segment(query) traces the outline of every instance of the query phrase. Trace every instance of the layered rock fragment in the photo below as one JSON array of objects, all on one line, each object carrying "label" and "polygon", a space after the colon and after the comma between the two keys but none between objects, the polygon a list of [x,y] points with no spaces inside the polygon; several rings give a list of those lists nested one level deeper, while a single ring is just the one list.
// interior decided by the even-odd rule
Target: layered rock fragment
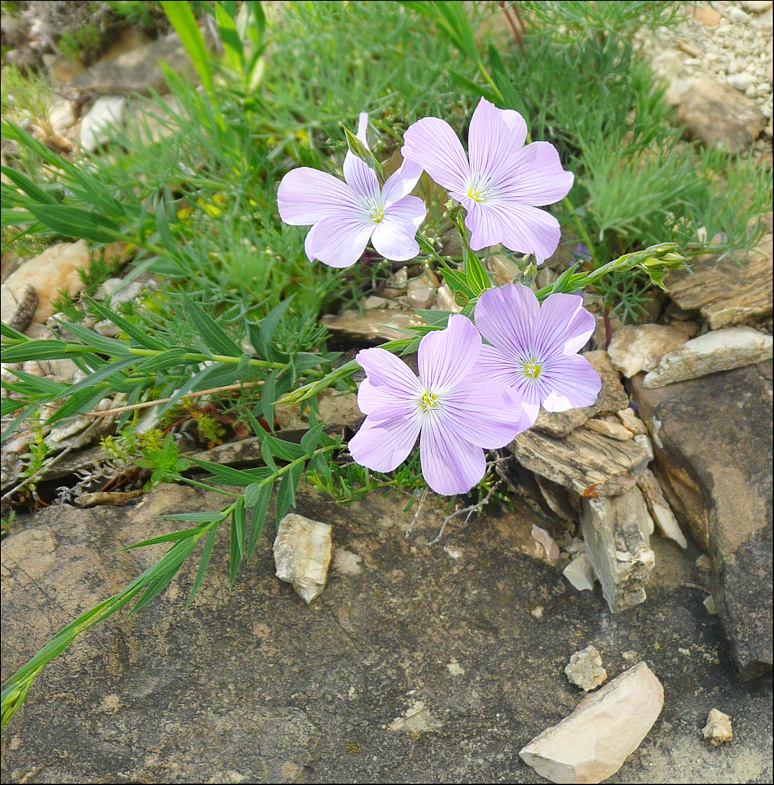
[{"label": "layered rock fragment", "polygon": [[556,725],[542,732],[520,751],[519,756],[542,776],[555,783],[599,783],[611,776],[622,767],[629,755],[637,749],[660,714],[664,699],[663,687],[646,663],[640,662],[605,686],[583,699],[573,713]]},{"label": "layered rock fragment", "polygon": [[290,583],[308,605],[322,592],[326,584],[328,567],[330,563],[332,552],[332,541],[331,526],[291,512],[283,518],[279,525],[273,548],[277,578]]}]

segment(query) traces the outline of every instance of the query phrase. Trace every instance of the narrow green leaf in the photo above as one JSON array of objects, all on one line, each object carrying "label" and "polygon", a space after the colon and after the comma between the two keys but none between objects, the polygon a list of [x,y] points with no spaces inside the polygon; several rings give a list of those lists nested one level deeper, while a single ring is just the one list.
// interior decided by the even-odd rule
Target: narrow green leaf
[{"label": "narrow green leaf", "polygon": [[180,348],[174,348],[162,352],[157,356],[148,358],[143,361],[138,363],[136,370],[143,373],[151,373],[164,371],[183,363],[188,350]]},{"label": "narrow green leaf", "polygon": [[111,243],[120,236],[120,228],[111,220],[100,214],[65,205],[56,204],[52,205],[28,205],[27,209],[35,218],[47,227],[57,233],[69,237],[89,240],[100,243]]},{"label": "narrow green leaf", "polygon": [[215,480],[223,484],[240,487],[247,487],[270,476],[271,472],[265,468],[261,467],[247,470],[239,470],[223,465],[197,459],[189,456],[188,459],[195,465],[210,472]]},{"label": "narrow green leaf", "polygon": [[237,500],[232,515],[231,542],[230,567],[230,584],[232,587],[243,557],[245,544],[247,523],[244,502],[244,496]]},{"label": "narrow green leaf", "polygon": [[90,353],[94,351],[88,347],[69,344],[56,340],[35,340],[12,346],[4,346],[2,352],[3,363],[10,363],[25,362],[31,360],[40,360],[59,359],[67,357],[71,358],[80,354]]},{"label": "narrow green leaf", "polygon": [[281,361],[281,359],[276,349],[271,345],[271,341],[277,326],[289,307],[293,299],[293,295],[274,307],[261,322],[257,337],[253,345],[260,358],[267,360]]},{"label": "narrow green leaf", "polygon": [[120,330],[133,339],[143,348],[164,351],[168,347],[160,341],[147,335],[140,329],[123,317],[117,314],[103,304],[90,298],[88,301],[91,308],[97,311],[103,319],[108,320],[117,326]]},{"label": "narrow green leaf", "polygon": [[5,443],[11,437],[21,424],[27,420],[38,407],[37,403],[26,406],[20,413],[3,431],[0,439],[0,443]]},{"label": "narrow green leaf", "polygon": [[186,603],[185,610],[189,607],[195,596],[200,586],[209,563],[213,548],[217,532],[219,526],[215,526],[210,532],[205,543],[200,560],[195,580],[190,594]]},{"label": "narrow green leaf", "polygon": [[196,512],[161,515],[164,520],[172,520],[191,521],[201,523],[211,523],[217,521],[222,521],[225,517],[224,512],[206,512],[194,513]]},{"label": "narrow green leaf", "polygon": [[183,0],[161,0],[162,7],[186,49],[198,74],[208,94],[213,95],[213,85],[210,61],[202,35],[197,26],[195,18],[188,3]]},{"label": "narrow green leaf", "polygon": [[166,542],[172,542],[191,537],[201,530],[201,526],[184,530],[177,531],[138,542],[121,549],[121,551],[126,551],[138,548]]},{"label": "narrow green leaf", "polygon": [[270,429],[274,430],[274,403],[276,398],[275,387],[277,376],[280,370],[274,370],[269,375],[264,382],[263,388],[260,401],[260,407],[264,418],[269,425]]},{"label": "narrow green leaf", "polygon": [[65,401],[47,421],[47,425],[53,425],[77,413],[91,411],[94,406],[111,393],[109,388],[100,386],[96,389],[83,389],[69,396]]},{"label": "narrow green leaf", "polygon": [[244,50],[234,21],[224,8],[222,3],[216,3],[215,8],[215,14],[226,59],[230,68],[237,72],[243,71],[245,65]]},{"label": "narrow green leaf", "polygon": [[205,345],[215,353],[235,357],[239,357],[243,352],[221,327],[200,307],[189,298],[185,298],[184,302],[188,315],[202,339]]},{"label": "narrow green leaf", "polygon": [[267,433],[263,438],[263,445],[266,445],[271,452],[272,456],[287,461],[292,461],[302,457],[306,454],[305,449],[299,444],[279,439]]},{"label": "narrow green leaf", "polygon": [[106,354],[112,357],[125,357],[132,356],[126,344],[118,340],[101,335],[87,328],[80,324],[67,322],[57,319],[64,329],[76,338],[88,346],[101,353]]},{"label": "narrow green leaf", "polygon": [[19,188],[28,196],[38,202],[44,204],[57,204],[57,201],[49,194],[44,191],[36,185],[23,174],[9,167],[1,166],[0,171],[5,175]]},{"label": "narrow green leaf", "polygon": [[246,502],[246,506],[252,506],[253,510],[251,518],[250,531],[245,560],[249,561],[262,531],[273,487],[273,483],[267,483],[259,487],[257,496],[254,500],[252,505]]},{"label": "narrow green leaf", "polygon": [[325,424],[320,422],[305,433],[301,440],[301,446],[304,450],[307,457],[311,458],[317,446]]},{"label": "narrow green leaf", "polygon": [[295,492],[304,470],[304,464],[300,463],[293,466],[282,478],[277,495],[277,505],[276,514],[278,523],[283,518],[290,508],[295,505]]},{"label": "narrow green leaf", "polygon": [[489,276],[476,255],[473,252],[465,250],[465,265],[467,282],[475,297],[491,287],[491,281]]},{"label": "narrow green leaf", "polygon": [[31,339],[22,333],[15,329],[9,326],[4,323],[0,323],[0,333],[4,337],[8,338],[15,339],[27,342],[31,340]]},{"label": "narrow green leaf", "polygon": [[175,544],[161,561],[153,568],[155,572],[153,580],[149,584],[140,598],[131,610],[131,614],[135,613],[164,591],[174,577],[182,563],[190,555],[197,543],[195,538],[191,537]]}]

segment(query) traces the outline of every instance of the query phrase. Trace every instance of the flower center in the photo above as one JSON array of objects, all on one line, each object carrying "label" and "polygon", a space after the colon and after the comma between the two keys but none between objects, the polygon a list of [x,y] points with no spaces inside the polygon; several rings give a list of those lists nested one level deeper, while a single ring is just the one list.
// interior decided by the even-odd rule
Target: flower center
[{"label": "flower center", "polygon": [[478,203],[484,203],[489,195],[489,187],[490,183],[488,178],[481,178],[478,174],[472,173],[469,180],[466,195],[469,199]]},{"label": "flower center", "polygon": [[364,200],[363,207],[365,211],[367,219],[372,222],[378,224],[384,219],[385,215],[384,207],[380,200],[369,198]]},{"label": "flower center", "polygon": [[530,360],[523,363],[522,367],[523,371],[527,377],[536,381],[542,371],[542,365],[538,362],[534,360]]},{"label": "flower center", "polygon": [[419,400],[419,406],[423,412],[434,409],[437,409],[439,405],[437,394],[432,393],[428,390],[425,390]]}]

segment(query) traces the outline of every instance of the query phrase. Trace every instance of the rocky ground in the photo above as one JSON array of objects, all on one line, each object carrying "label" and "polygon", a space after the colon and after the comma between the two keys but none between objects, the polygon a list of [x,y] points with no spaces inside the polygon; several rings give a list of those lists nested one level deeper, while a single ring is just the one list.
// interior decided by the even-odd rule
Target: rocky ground
[{"label": "rocky ground", "polygon": [[[573,655],[593,645],[600,654],[577,655],[572,673],[589,689],[644,661],[663,686],[663,710],[612,782],[768,782],[772,780],[772,485],[772,224],[768,215],[765,236],[742,270],[710,255],[693,260],[693,271],[667,277],[668,295],[654,296],[647,323],[624,328],[614,321],[609,349],[602,320],[586,355],[603,377],[604,388],[595,407],[542,418],[510,446],[500,477],[515,499],[513,511],[491,505],[466,525],[453,518],[441,542],[429,547],[444,518],[425,510],[408,539],[404,499],[375,498],[341,508],[306,489],[297,512],[333,525],[333,553],[326,587],[310,606],[275,576],[271,526],[233,590],[228,589],[227,553],[216,554],[198,597],[188,612],[181,611],[197,565],[186,565],[168,593],[132,619],[112,621],[91,632],[45,670],[2,739],[3,782],[543,781],[518,755],[528,741],[572,712],[585,694],[564,672]],[[117,553],[120,548],[163,531],[162,513],[215,509],[216,499],[175,486],[156,490],[122,508],[54,506],[27,520],[18,518],[2,549],[3,679],[68,621],[121,588],[163,553],[163,548]],[[692,6],[678,31],[641,41],[690,135],[707,145],[726,144],[771,165],[771,3],[723,2]],[[161,83],[153,64],[161,46],[166,57],[185,59],[178,41],[120,41],[113,57],[76,75],[50,59],[50,73],[73,90],[34,132],[53,146],[99,145],[106,118],[134,111],[128,93]],[[3,279],[3,319],[38,339],[48,334],[55,292],[67,287],[76,297],[91,256],[84,241],[56,246]],[[449,291],[433,275],[409,281],[406,267],[359,312],[336,317],[328,325],[343,343],[366,344],[397,337],[418,318],[409,308],[456,309]],[[92,419],[82,418],[63,434],[68,450],[45,480],[73,486],[64,498],[84,502],[80,480],[105,468]],[[256,445],[246,440],[199,457],[232,465],[259,460]],[[702,732],[712,708],[730,716],[734,740],[712,747]],[[357,427],[360,415],[351,397],[323,402],[325,421]],[[23,440],[3,449],[3,492],[18,480]],[[77,367],[60,361],[23,368],[62,381],[77,381]],[[498,285],[513,278],[512,261],[495,255],[487,261]],[[561,252],[539,271],[538,286],[553,281],[569,261]],[[139,279],[120,295],[131,298],[154,281]],[[285,429],[304,426],[291,410],[280,414]],[[110,279],[96,297],[108,295],[121,281]],[[605,728],[587,720],[586,729],[604,738]],[[719,724],[709,738],[725,738]]]},{"label": "rocky ground", "polygon": [[[610,679],[643,660],[664,685],[664,709],[643,743],[610,782],[771,782],[772,680],[740,681],[717,620],[703,605],[708,578],[694,563],[700,551],[655,538],[656,566],[646,602],[622,614],[612,614],[600,592],[576,592],[554,567],[538,559],[530,528],[545,522],[525,506],[490,513],[465,525],[451,523],[442,541],[429,548],[442,516],[423,512],[408,540],[404,534],[412,518],[395,499],[378,497],[342,508],[305,490],[298,511],[333,525],[334,552],[327,588],[310,606],[274,575],[271,525],[246,573],[229,592],[226,548],[217,553],[194,605],[185,614],[180,609],[196,567],[189,564],[162,599],[131,619],[107,622],[44,671],[22,711],[2,737],[3,782],[356,782],[544,782],[517,754],[530,739],[571,712],[584,694],[563,672],[574,652],[594,644]],[[114,590],[160,556],[160,550],[117,552],[124,545],[159,533],[162,513],[214,508],[218,500],[183,487],[157,489],[133,507],[81,510],[66,506],[48,509],[3,545],[4,676],[17,667],[60,625]],[[700,732],[713,707],[732,717],[734,741],[712,749]]]}]

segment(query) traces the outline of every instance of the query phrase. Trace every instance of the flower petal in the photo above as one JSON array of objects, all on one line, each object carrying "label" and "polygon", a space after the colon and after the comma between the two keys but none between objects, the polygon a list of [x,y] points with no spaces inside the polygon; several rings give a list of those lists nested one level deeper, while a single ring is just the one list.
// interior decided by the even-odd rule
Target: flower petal
[{"label": "flower petal", "polygon": [[361,383],[358,393],[358,406],[364,414],[379,413],[382,409],[391,407],[401,409],[405,405],[416,404],[423,391],[418,379],[405,362],[386,350],[379,348],[372,348],[359,351],[355,360],[366,372],[368,378]]},{"label": "flower petal", "polygon": [[347,183],[357,196],[363,199],[379,200],[379,182],[375,171],[369,167],[366,163],[352,153],[348,151],[345,157],[343,168],[344,177]]},{"label": "flower petal", "polygon": [[483,478],[486,468],[486,463],[483,449],[470,443],[450,432],[438,418],[424,422],[420,438],[420,457],[423,477],[432,490],[441,495],[453,495],[466,493]]},{"label": "flower petal", "polygon": [[306,253],[311,262],[317,259],[327,265],[338,268],[348,267],[355,263],[362,255],[373,231],[374,224],[366,221],[358,216],[356,212],[347,214],[340,212],[322,219],[313,226],[306,239],[305,244]]},{"label": "flower petal", "polygon": [[601,378],[588,361],[579,354],[557,356],[548,363],[541,374],[540,385],[543,396],[542,405],[547,411],[562,412],[574,408],[594,405],[601,388]]},{"label": "flower petal", "polygon": [[[577,315],[583,304],[583,296],[560,293],[556,293],[548,296],[543,302],[534,324],[530,348],[539,360],[545,360],[557,353],[565,353],[565,346],[567,342],[579,337],[577,333],[570,331],[571,325],[575,324]],[[596,323],[591,316],[591,325],[583,319],[578,326],[583,328],[590,326],[592,332]]]},{"label": "flower petal", "polygon": [[405,160],[399,169],[390,176],[385,183],[382,192],[382,202],[385,208],[389,207],[411,193],[422,175],[422,167],[412,161]]},{"label": "flower petal", "polygon": [[567,327],[565,344],[563,350],[565,354],[575,354],[586,344],[596,328],[596,321],[594,315],[582,307],[577,310]]},{"label": "flower petal", "polygon": [[426,208],[424,203],[420,198],[408,196],[393,204],[386,209],[384,218],[377,224],[372,236],[372,243],[375,249],[385,258],[394,261],[406,261],[416,256],[419,252],[419,247],[415,237],[416,233],[426,214]]},{"label": "flower petal", "polygon": [[515,390],[503,384],[493,384],[491,380],[487,383],[467,385],[456,389],[443,399],[441,416],[450,431],[479,447],[490,449],[503,447],[528,426],[519,395]]},{"label": "flower petal", "polygon": [[418,351],[419,378],[424,385],[433,392],[451,389],[461,382],[469,373],[477,361],[481,347],[481,337],[471,321],[462,315],[456,314],[450,316],[445,330],[428,333],[421,340]]},{"label": "flower petal", "polygon": [[522,418],[518,423],[519,433],[534,424],[540,411],[541,393],[539,385],[527,376],[516,363],[512,355],[505,353],[493,346],[483,345],[474,373],[489,379],[490,383],[503,383],[514,389],[520,398],[522,413]]},{"label": "flower petal", "polygon": [[535,142],[519,150],[511,160],[504,176],[498,183],[498,197],[526,205],[539,206],[552,204],[564,198],[572,188],[574,177],[573,173],[563,170],[556,147],[546,142]]},{"label": "flower petal", "polygon": [[400,416],[389,419],[377,419],[369,416],[348,444],[348,448],[355,462],[375,471],[384,472],[392,471],[406,459],[414,446],[420,431],[419,413],[413,417]]},{"label": "flower petal", "polygon": [[356,205],[357,201],[354,194],[347,184],[327,173],[306,167],[291,170],[283,179],[278,189],[278,208],[282,221],[291,225],[311,225],[343,209],[350,209]]},{"label": "flower petal", "polygon": [[498,224],[502,231],[500,242],[511,250],[521,253],[532,253],[535,257],[536,263],[540,264],[554,253],[559,243],[561,233],[558,221],[549,213],[535,207],[507,202],[503,202],[488,209],[495,209],[498,215]]},{"label": "flower petal", "polygon": [[534,323],[539,314],[540,308],[537,298],[529,288],[520,284],[509,284],[495,289],[489,289],[482,293],[475,309],[475,317],[476,325],[482,336],[492,345],[507,355],[523,355],[529,350]]},{"label": "flower petal", "polygon": [[482,97],[472,117],[468,137],[468,145],[471,171],[482,178],[491,177],[495,183],[499,183],[501,178],[509,176],[509,161],[518,154],[524,143],[527,132],[526,124],[520,114],[512,110],[501,110]]},{"label": "flower petal", "polygon": [[500,243],[506,228],[498,211],[490,206],[478,203],[462,195],[459,200],[466,209],[465,225],[471,233],[470,242],[471,249],[475,251]]},{"label": "flower petal", "polygon": [[431,117],[422,119],[411,125],[404,134],[404,145],[401,151],[403,158],[414,162],[423,168],[434,181],[446,189],[461,192],[465,189],[470,171],[469,165],[461,142],[449,124],[438,118]]}]

